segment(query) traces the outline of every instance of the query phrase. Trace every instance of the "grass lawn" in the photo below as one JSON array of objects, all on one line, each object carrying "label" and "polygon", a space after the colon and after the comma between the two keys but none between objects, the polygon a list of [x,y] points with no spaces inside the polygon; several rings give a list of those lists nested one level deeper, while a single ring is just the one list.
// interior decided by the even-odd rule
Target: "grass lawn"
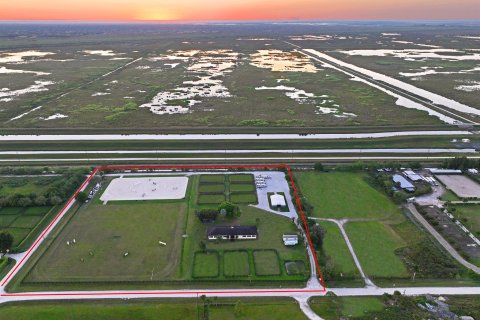
[{"label": "grass lawn", "polygon": [[280,275],[281,273],[279,264],[278,260],[279,260],[278,256],[275,250],[256,250],[253,252],[255,271],[256,275]]},{"label": "grass lawn", "polygon": [[40,216],[21,216],[11,223],[10,227],[17,228],[26,228],[30,229],[32,228],[40,221],[42,217]]},{"label": "grass lawn", "polygon": [[198,197],[197,203],[200,204],[220,204],[225,201],[226,198],[224,194],[199,194]]},{"label": "grass lawn", "polygon": [[205,252],[199,252],[195,253],[194,263],[193,268],[193,276],[196,278],[210,278],[219,276],[219,256],[218,252],[214,251],[209,251]]},{"label": "grass lawn", "polygon": [[216,183],[223,184],[226,180],[226,179],[225,175],[215,175],[211,174],[213,175],[200,175],[200,183]]},{"label": "grass lawn", "polygon": [[[122,320],[155,320],[159,319],[178,320],[197,320],[197,301],[193,299],[163,299],[161,300],[144,300],[74,301],[62,302],[58,301],[17,303],[4,304],[0,305],[0,320],[28,320],[32,319],[41,320]],[[287,318],[293,320],[303,320],[307,319],[299,308],[297,303],[292,299],[284,299],[257,298],[253,299],[221,299],[217,301],[218,306],[211,305],[209,309],[209,320],[252,319],[258,320],[269,319],[278,320]],[[203,311],[203,303],[198,300],[199,312]],[[235,304],[239,305],[237,312],[235,312]]]},{"label": "grass lawn", "polygon": [[230,186],[230,192],[252,192],[256,191],[255,185],[253,184],[241,184],[231,183]]},{"label": "grass lawn", "polygon": [[341,276],[352,278],[359,278],[360,275],[340,230],[337,225],[331,222],[322,222],[319,223],[326,231],[323,246],[326,255],[331,257],[333,264],[333,272],[334,280],[341,280]]},{"label": "grass lawn", "polygon": [[313,215],[318,217],[329,218],[377,218],[381,219],[388,218],[399,213],[397,206],[385,195],[376,190],[364,181],[365,174],[360,173],[340,172],[330,173],[308,172],[296,172],[295,175],[301,191],[303,195],[314,208]]},{"label": "grass lawn", "polygon": [[13,247],[17,247],[30,232],[32,230],[28,228],[16,228],[10,227],[2,230],[2,231],[6,231],[10,233],[13,236],[14,240]]},{"label": "grass lawn", "polygon": [[[461,205],[449,206],[450,212],[470,230],[474,234],[478,237],[480,234],[480,205],[470,205],[464,204],[466,205]],[[455,208],[455,211],[452,211],[451,208]]]},{"label": "grass lawn", "polygon": [[230,182],[234,184],[237,183],[252,183],[253,185],[254,180],[254,176],[251,174],[231,174],[233,175],[228,175],[228,178]]},{"label": "grass lawn", "polygon": [[223,184],[200,184],[199,187],[199,192],[202,193],[221,193],[223,194],[225,190],[225,185]]},{"label": "grass lawn", "polygon": [[408,273],[406,268],[401,259],[393,252],[397,249],[406,245],[406,244],[389,226],[379,222],[350,222],[345,225],[346,231],[351,241],[356,254],[366,274],[372,278],[379,277],[408,277]]},{"label": "grass lawn", "polygon": [[452,192],[453,191],[448,190],[441,196],[441,200],[446,201],[461,201],[461,199]]},{"label": "grass lawn", "polygon": [[230,200],[232,203],[241,204],[257,204],[258,202],[257,197],[255,193],[245,193],[247,194],[241,193],[234,193],[230,195]]},{"label": "grass lawn", "polygon": [[[186,205],[181,202],[133,202],[98,204],[93,201],[80,209],[48,248],[33,269],[25,281],[103,281],[140,280],[144,281],[175,278],[177,274],[177,266],[180,259],[182,227],[185,217]],[[159,241],[166,242],[166,246],[160,245]],[[72,243],[75,238],[76,244]]]},{"label": "grass lawn", "polygon": [[[233,250],[247,250],[251,256],[254,250],[274,249],[278,251],[281,263],[282,275],[277,277],[268,277],[268,280],[296,280],[303,279],[303,275],[299,276],[287,276],[283,263],[286,260],[299,260],[304,262],[308,266],[306,251],[303,245],[300,244],[292,248],[283,246],[282,234],[295,234],[297,231],[296,227],[288,218],[266,212],[257,208],[242,205],[240,206],[242,213],[238,219],[231,221],[224,218],[220,218],[214,223],[220,225],[232,224],[241,225],[257,225],[259,235],[258,239],[254,240],[220,241],[206,241],[205,237],[206,229],[212,224],[202,224],[193,214],[189,214],[187,229],[188,238],[184,240],[184,255],[183,270],[189,270],[188,266],[193,263],[193,252],[201,250],[199,243],[203,240],[207,245],[207,249],[222,252],[227,252]],[[253,261],[251,261],[251,273],[254,274],[253,269]],[[263,278],[254,276],[251,278],[260,280]],[[225,277],[219,277],[218,280],[225,280]]]},{"label": "grass lawn", "polygon": [[224,251],[223,256],[223,272],[226,277],[231,277],[248,276],[250,273],[250,266],[249,255],[247,251]]},{"label": "grass lawn", "polygon": [[335,320],[344,317],[352,318],[366,316],[370,312],[383,310],[384,305],[380,297],[315,297],[310,300],[310,305],[313,311],[326,320]]}]

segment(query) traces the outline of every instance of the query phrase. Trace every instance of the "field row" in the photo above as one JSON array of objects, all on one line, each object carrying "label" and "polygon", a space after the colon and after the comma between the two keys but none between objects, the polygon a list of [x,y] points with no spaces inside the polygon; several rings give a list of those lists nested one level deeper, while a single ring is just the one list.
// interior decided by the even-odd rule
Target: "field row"
[{"label": "field row", "polygon": [[222,276],[226,278],[241,278],[259,276],[279,276],[283,275],[292,276],[304,275],[308,274],[303,261],[285,261],[282,266],[281,260],[277,251],[272,249],[256,250],[247,250],[242,249],[238,250],[227,250],[219,251],[215,250],[197,251],[195,255],[192,276],[195,278],[221,278]]}]

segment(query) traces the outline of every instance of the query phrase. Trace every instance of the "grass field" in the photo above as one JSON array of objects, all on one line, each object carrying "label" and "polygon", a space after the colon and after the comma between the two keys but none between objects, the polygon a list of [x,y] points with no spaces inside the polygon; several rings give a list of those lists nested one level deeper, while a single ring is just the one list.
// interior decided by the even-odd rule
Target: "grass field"
[{"label": "grass field", "polygon": [[393,252],[397,249],[406,245],[406,244],[389,226],[379,222],[348,222],[345,227],[354,249],[366,274],[372,278],[379,277],[408,277],[408,273],[406,268],[401,259]]},{"label": "grass field", "polygon": [[353,278],[359,278],[360,276],[359,272],[348,249],[347,245],[337,225],[331,222],[321,222],[320,225],[327,231],[324,240],[323,247],[326,255],[331,257],[333,265],[332,275],[335,281],[340,281],[342,277]]},{"label": "grass field", "polygon": [[226,180],[226,179],[225,175],[200,175],[200,183],[214,183],[223,184]]},{"label": "grass field", "polygon": [[[130,300],[126,301],[116,300],[105,301],[47,302],[35,302],[4,304],[0,305],[0,320],[28,320],[32,319],[41,320],[128,320],[132,319],[139,320],[155,320],[159,319],[178,320],[197,320],[197,305],[199,313],[203,311],[203,302],[192,299],[163,299],[161,300]],[[298,305],[293,299],[279,298],[258,298],[254,299],[219,299],[209,307],[209,320],[245,320],[250,319],[261,320],[266,319],[279,320],[287,318],[293,320],[307,320]],[[236,304],[240,306],[236,313],[235,308]]]},{"label": "grass field", "polygon": [[303,195],[314,208],[313,215],[317,217],[342,219],[345,218],[365,218],[386,219],[398,214],[400,212],[394,203],[385,195],[376,190],[364,181],[365,174],[359,173],[346,173],[342,172],[330,173],[304,172],[297,172],[295,175],[300,189]]},{"label": "grass field", "polygon": [[230,186],[230,191],[233,192],[254,192],[256,189],[254,184],[250,183],[245,184],[231,183]]},{"label": "grass field", "polygon": [[208,252],[197,252],[195,253],[192,276],[196,278],[213,278],[219,276],[219,268],[220,264],[218,252],[214,251]]},{"label": "grass field", "polygon": [[224,201],[229,201],[236,204],[257,204],[258,202],[256,191],[256,187],[254,183],[254,178],[252,174],[234,174],[230,175],[200,175],[198,188],[197,205],[216,205],[221,203]]},{"label": "grass field", "polygon": [[250,262],[249,253],[246,251],[223,251],[223,272],[226,277],[241,277],[250,275],[251,272],[250,267]]},{"label": "grass field", "polygon": [[[208,250],[214,250],[224,255],[227,252],[234,250],[244,250],[248,251],[248,256],[253,258],[255,250],[273,249],[277,250],[280,260],[281,270],[281,274],[275,277],[270,277],[254,276],[254,261],[250,261],[250,271],[252,280],[274,280],[299,280],[304,279],[304,274],[297,276],[287,276],[283,261],[290,260],[298,260],[303,262],[308,265],[305,249],[303,245],[298,245],[292,248],[285,247],[282,240],[282,234],[295,234],[297,230],[294,224],[288,218],[273,214],[264,211],[253,207],[242,205],[240,208],[242,212],[241,216],[237,219],[233,221],[227,221],[219,220],[214,223],[221,225],[228,224],[251,225],[257,225],[259,236],[257,240],[221,241],[205,241],[206,228],[211,225],[202,224],[194,215],[189,215],[186,232],[189,236],[184,243],[184,255],[183,266],[184,270],[188,270],[188,266],[192,265],[192,253],[201,250],[199,243],[204,240]],[[270,270],[276,268],[273,266],[264,266]],[[217,280],[221,281],[226,279],[220,276]],[[243,275],[245,271],[241,271]]]},{"label": "grass field", "polygon": [[230,196],[230,200],[232,203],[241,204],[257,204],[258,202],[256,194],[252,193],[232,193]]},{"label": "grass field", "polygon": [[480,205],[471,205],[461,205],[449,206],[450,211],[452,212],[451,208],[454,208],[455,210],[453,214],[455,218],[462,222],[472,233],[478,237],[480,236]]},{"label": "grass field", "polygon": [[204,204],[209,204],[216,205],[220,204],[226,200],[226,198],[224,194],[199,194],[198,197],[197,203],[201,205]]},{"label": "grass field", "polygon": [[31,193],[42,194],[53,184],[65,178],[59,176],[57,177],[10,177],[6,178],[0,177],[0,197],[15,194],[26,196],[30,195]]},{"label": "grass field", "polygon": [[254,250],[253,253],[254,262],[255,270],[256,275],[281,275],[280,267],[278,262],[279,258],[275,250]]},{"label": "grass field", "polygon": [[223,183],[221,184],[200,184],[199,188],[199,192],[202,193],[224,193],[225,189],[225,185]]},{"label": "grass field", "polygon": [[334,320],[342,318],[349,318],[363,317],[369,314],[368,312],[384,310],[384,305],[379,297],[315,297],[310,300],[310,305],[313,311],[326,320]]},{"label": "grass field", "polygon": [[[52,207],[48,206],[43,207],[8,207],[0,208],[0,230],[4,230],[10,232],[14,238],[14,242],[13,246],[15,251],[18,245],[22,243],[29,234],[32,234],[29,243],[38,232],[33,232],[42,221],[47,221],[52,216],[49,212],[55,213]],[[28,247],[27,243],[24,247]]]},{"label": "grass field", "polygon": [[[44,254],[26,279],[27,282],[46,281],[101,281],[138,280],[157,280],[177,277],[177,268],[180,258],[181,238],[183,222],[185,218],[186,206],[182,202],[167,203],[147,202],[129,202],[104,205],[92,202],[82,207]],[[166,246],[160,245],[159,241],[166,242]],[[71,243],[75,239],[75,244]]]},{"label": "grass field", "polygon": [[240,184],[244,183],[249,184],[254,182],[254,176],[251,174],[230,174],[232,175],[228,175],[228,178],[231,183],[240,183]]}]

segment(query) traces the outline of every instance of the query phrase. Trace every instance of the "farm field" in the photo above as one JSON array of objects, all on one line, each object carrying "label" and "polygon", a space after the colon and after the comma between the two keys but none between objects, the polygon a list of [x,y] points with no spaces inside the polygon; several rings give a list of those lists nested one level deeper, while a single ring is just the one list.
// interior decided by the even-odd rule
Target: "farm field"
[{"label": "farm field", "polygon": [[[81,208],[44,254],[33,270],[24,281],[28,282],[69,281],[110,281],[176,279],[176,267],[181,246],[181,230],[186,213],[186,206],[182,203],[157,203],[111,204],[105,205],[92,202]],[[160,245],[159,240],[167,244],[166,246]]]},{"label": "farm field", "polygon": [[349,222],[346,226],[346,230],[355,251],[366,274],[375,279],[375,277],[382,277],[386,278],[391,277],[408,277],[408,272],[400,257],[395,254],[395,250],[400,248],[406,246],[405,242],[395,234],[393,230],[388,226],[378,222]]},{"label": "farm field", "polygon": [[353,319],[367,316],[369,312],[380,311],[385,308],[384,304],[379,297],[315,297],[310,300],[309,304],[316,314],[327,320],[334,320],[342,317],[355,318]]},{"label": "farm field", "polygon": [[[378,286],[390,286],[394,284],[419,285],[456,279],[461,283],[472,281],[466,272],[448,256],[438,249],[426,233],[411,222],[388,197],[368,184],[364,173],[341,172],[320,173],[313,171],[294,172],[298,188],[310,205],[306,205],[306,210],[325,231],[323,246],[319,253],[319,261],[328,285],[338,287],[359,285],[359,274],[338,227],[331,222],[320,220],[325,218],[341,220],[346,219],[343,226],[365,273]],[[416,276],[415,282],[410,281],[414,272]]]},{"label": "farm field", "polygon": [[0,208],[0,230],[9,232],[14,237],[13,250],[16,251],[22,251],[30,246],[29,245],[41,231],[43,226],[47,224],[56,212],[55,207],[47,206],[41,207],[8,207]]},{"label": "farm field", "polygon": [[372,187],[364,180],[366,174],[360,173],[340,172],[328,173],[306,172],[296,172],[295,177],[300,190],[306,199],[313,207],[312,215],[316,217],[341,219],[346,218],[361,218],[384,219],[394,218],[399,215],[399,209],[389,198]]},{"label": "farm field", "polygon": [[[152,320],[161,318],[174,320],[197,319],[197,306],[199,312],[203,312],[203,304],[192,299],[182,300],[176,299],[146,300],[122,301],[117,300],[105,301],[59,302],[31,302],[19,304],[3,304],[0,308],[0,320],[10,319],[27,320],[34,318],[40,320],[62,319],[79,320],[95,320],[99,319],[106,320],[131,319],[133,313],[136,319],[143,320]],[[258,298],[254,299],[217,299],[217,305],[213,304],[209,307],[209,319],[217,320],[234,319],[267,319],[279,320],[285,317],[294,320],[303,320],[307,319],[300,310],[297,303],[293,299],[281,298],[272,299],[266,298]],[[242,314],[238,315],[234,312],[235,304],[240,301],[242,308]]]},{"label": "farm field", "polygon": [[[98,288],[112,285],[118,287],[159,285],[163,287],[195,287],[195,281],[220,286],[229,285],[226,280],[255,281],[253,285],[294,285],[305,280],[310,272],[305,248],[302,243],[292,248],[283,246],[282,234],[294,234],[298,231],[294,223],[288,218],[245,205],[240,206],[241,216],[232,220],[220,216],[215,223],[221,225],[257,225],[259,232],[258,240],[206,241],[206,229],[212,224],[202,224],[195,214],[195,210],[202,208],[217,208],[217,204],[197,204],[197,191],[206,175],[191,175],[185,198],[177,200],[160,200],[110,201],[105,205],[100,199],[101,193],[108,189],[109,176],[102,184],[102,191],[97,193],[91,201],[76,208],[64,218],[65,222],[56,233],[34,256],[10,290],[39,290],[46,284],[60,288]],[[250,176],[237,176],[232,179],[240,179],[239,183],[253,180]],[[211,176],[207,179],[214,181],[226,180],[224,175]],[[287,265],[297,266],[295,272],[287,272]]]},{"label": "farm field", "polygon": [[228,175],[200,175],[199,182],[197,200],[197,205],[211,205],[220,204],[225,201],[229,201],[236,204],[257,204],[258,202],[256,191],[256,187],[254,182],[254,178],[252,174],[230,174]]}]

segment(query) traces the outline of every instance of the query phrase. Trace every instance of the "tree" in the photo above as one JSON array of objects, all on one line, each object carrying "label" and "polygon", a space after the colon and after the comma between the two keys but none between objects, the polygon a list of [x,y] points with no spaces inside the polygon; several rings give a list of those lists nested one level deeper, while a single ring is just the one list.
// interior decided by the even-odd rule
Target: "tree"
[{"label": "tree", "polygon": [[310,228],[310,236],[313,246],[318,250],[322,248],[323,244],[323,240],[326,233],[326,230],[318,224],[315,224],[314,226]]},{"label": "tree", "polygon": [[88,196],[86,192],[82,191],[78,193],[76,197],[76,200],[80,202],[80,203],[84,203],[87,200]]},{"label": "tree", "polygon": [[19,198],[17,202],[17,205],[21,207],[27,207],[31,205],[32,204],[32,200],[30,198],[26,197],[21,197],[23,198]]},{"label": "tree", "polygon": [[206,223],[215,221],[217,219],[219,212],[219,210],[215,209],[203,209],[199,210],[196,210],[196,215],[202,223]]},{"label": "tree", "polygon": [[47,200],[45,196],[39,196],[34,200],[34,204],[37,206],[45,206],[47,204]]},{"label": "tree", "polygon": [[56,205],[61,203],[63,199],[58,196],[51,196],[49,199],[50,204],[52,205]]},{"label": "tree", "polygon": [[219,205],[218,210],[218,211],[225,210],[226,214],[226,217],[232,219],[240,216],[241,213],[238,207],[232,203],[227,201],[224,202]]},{"label": "tree", "polygon": [[318,162],[314,164],[314,170],[319,171],[324,171],[324,167],[322,163]]},{"label": "tree", "polygon": [[6,251],[9,251],[13,245],[14,241],[14,238],[12,234],[11,234],[7,231],[2,231],[0,234],[0,252],[4,254],[8,252]]}]

